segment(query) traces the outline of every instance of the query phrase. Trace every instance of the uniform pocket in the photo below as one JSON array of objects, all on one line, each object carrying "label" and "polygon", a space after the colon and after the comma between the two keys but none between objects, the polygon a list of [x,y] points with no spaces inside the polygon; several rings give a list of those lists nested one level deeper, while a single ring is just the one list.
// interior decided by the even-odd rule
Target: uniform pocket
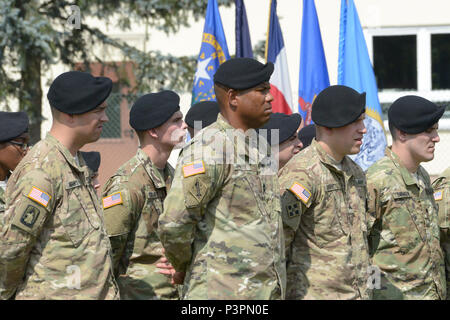
[{"label": "uniform pocket", "polygon": [[82,188],[80,184],[75,185],[70,183],[66,190],[67,197],[65,210],[61,210],[59,213],[60,220],[67,234],[75,247],[78,247],[85,237],[94,229],[99,229],[99,222],[92,215],[96,213],[94,208],[89,208],[84,199],[85,192],[82,192]]}]

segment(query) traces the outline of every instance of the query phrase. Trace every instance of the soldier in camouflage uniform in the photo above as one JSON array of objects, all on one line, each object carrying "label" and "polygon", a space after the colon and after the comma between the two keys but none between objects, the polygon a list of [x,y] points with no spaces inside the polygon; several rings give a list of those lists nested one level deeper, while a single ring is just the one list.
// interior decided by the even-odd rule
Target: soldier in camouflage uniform
[{"label": "soldier in camouflage uniform", "polygon": [[29,123],[27,114],[24,112],[0,112],[0,220],[5,208],[5,200],[4,196],[7,180],[10,175],[24,156],[25,156],[28,150],[28,143],[29,139],[28,128]]},{"label": "soldier in camouflage uniform", "polygon": [[440,177],[433,182],[434,198],[439,209],[439,224],[441,232],[440,237],[441,246],[445,258],[446,274],[447,300],[450,300],[450,167],[444,171]]},{"label": "soldier in camouflage uniform", "polygon": [[178,299],[178,289],[172,284],[169,277],[158,272],[157,263],[163,256],[163,249],[156,231],[158,227],[158,219],[163,209],[163,202],[170,187],[174,170],[167,161],[173,148],[184,140],[186,125],[183,121],[179,105],[180,97],[172,91],[164,91],[145,95],[137,99],[130,112],[130,124],[137,132],[140,142],[140,146],[136,155],[118,169],[116,173],[106,182],[103,192],[103,205],[105,213],[105,220],[113,251],[114,270],[120,290],[121,299],[138,299],[142,300],[157,299]]},{"label": "soldier in camouflage uniform", "polygon": [[85,144],[98,140],[102,130],[102,124],[108,120],[105,113],[106,105],[105,101],[112,89],[112,81],[108,78],[100,77],[94,78],[91,74],[80,72],[66,72],[57,77],[51,85],[47,96],[52,107],[53,121],[52,127],[47,136],[32,148],[18,166],[8,181],[6,193],[6,210],[0,234],[0,298],[5,299],[31,299],[113,299],[118,297],[118,289],[113,276],[110,244],[104,226],[102,211],[89,178],[89,172],[78,150]]},{"label": "soldier in camouflage uniform", "polygon": [[282,198],[282,208],[286,253],[287,283],[286,299],[369,299],[371,294],[367,287],[369,260],[367,237],[366,198],[366,184],[363,170],[346,155],[359,153],[362,142],[362,138],[366,131],[363,120],[365,116],[365,93],[361,94],[346,86],[331,86],[322,91],[315,100],[312,109],[312,118],[316,125],[317,137],[310,146],[293,157],[279,173],[280,191]]},{"label": "soldier in camouflage uniform", "polygon": [[[273,97],[270,93],[269,79],[273,71],[273,63],[264,65],[250,58],[239,58],[226,61],[219,68],[214,77],[216,95],[221,111],[216,122],[199,132],[181,152],[177,165],[172,186],[164,203],[164,211],[159,220],[159,234],[169,260],[177,272],[184,275],[183,299],[284,299],[285,283],[284,248],[282,238],[282,227],[276,170],[270,168],[273,158],[259,152],[254,139],[250,139],[250,135],[257,136],[256,132],[248,129],[259,127],[269,120]],[[267,151],[267,142],[259,139],[260,147]]]},{"label": "soldier in camouflage uniform", "polygon": [[446,294],[445,272],[443,255],[439,243],[440,239],[437,207],[433,197],[433,191],[428,173],[419,163],[433,160],[435,144],[440,141],[437,131],[439,118],[443,115],[444,109],[427,100],[417,96],[406,96],[396,100],[388,110],[389,127],[393,140],[392,147],[387,148],[384,157],[370,167],[367,172],[367,178],[369,197],[370,237],[370,250],[374,264],[378,266],[381,272],[381,284],[373,293],[374,299],[444,299]]}]

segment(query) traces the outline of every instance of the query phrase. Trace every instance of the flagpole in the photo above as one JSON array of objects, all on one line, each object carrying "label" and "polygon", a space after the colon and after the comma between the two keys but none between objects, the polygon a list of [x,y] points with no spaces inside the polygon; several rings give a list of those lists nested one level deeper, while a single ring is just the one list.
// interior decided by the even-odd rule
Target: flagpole
[{"label": "flagpole", "polygon": [[272,0],[270,0],[269,5],[268,25],[267,30],[267,34],[265,48],[265,59],[267,63],[268,51],[269,36],[270,28],[270,24],[271,12]]}]

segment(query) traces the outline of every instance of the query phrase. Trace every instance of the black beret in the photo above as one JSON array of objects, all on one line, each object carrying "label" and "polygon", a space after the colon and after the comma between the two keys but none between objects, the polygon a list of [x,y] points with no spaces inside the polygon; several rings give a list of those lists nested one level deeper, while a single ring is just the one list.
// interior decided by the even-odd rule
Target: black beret
[{"label": "black beret", "polygon": [[147,94],[140,97],[133,105],[130,111],[130,118],[129,120],[130,126],[139,131],[155,128],[161,125],[171,118],[174,113],[180,110],[179,101],[180,103],[180,97],[174,92],[169,90],[165,90],[160,92]]},{"label": "black beret", "polygon": [[27,114],[24,112],[0,112],[0,142],[9,141],[17,137],[23,133],[28,131],[29,120]]},{"label": "black beret", "polygon": [[274,65],[270,62],[263,64],[256,60],[251,58],[234,58],[226,61],[220,65],[214,76],[214,82],[236,90],[245,90],[256,86],[264,82],[268,82],[269,81],[274,69]]},{"label": "black beret", "polygon": [[335,85],[326,88],[320,92],[313,102],[311,116],[315,124],[330,128],[336,128],[345,126],[355,121],[365,112],[366,100],[366,93],[364,92],[361,94],[349,87],[341,85]]},{"label": "black beret", "polygon": [[304,127],[299,131],[298,136],[299,140],[302,142],[303,146],[303,148],[305,148],[310,145],[314,137],[315,139],[316,135],[316,128],[314,124],[310,124],[310,125]]},{"label": "black beret", "polygon": [[98,172],[101,160],[101,156],[99,152],[94,151],[90,152],[85,152],[81,151],[81,153],[89,169],[94,173]]},{"label": "black beret", "polygon": [[82,114],[90,111],[94,109],[104,102],[108,97],[112,89],[112,79],[105,77],[95,77],[88,73],[77,71],[69,71],[58,76],[51,85],[47,94],[47,97],[51,106],[52,107],[66,114]]},{"label": "black beret", "polygon": [[422,97],[411,95],[398,98],[390,107],[388,111],[388,121],[398,129],[409,134],[417,134],[425,131],[437,123],[442,116],[445,110],[445,106],[438,106],[432,102]]},{"label": "black beret", "polygon": [[[260,135],[261,133],[261,129],[267,129],[267,140],[269,144],[272,144],[272,140],[271,129],[279,129],[279,140],[278,144],[280,144],[287,140],[296,133],[297,130],[300,125],[302,119],[300,114],[296,113],[295,114],[287,115],[283,113],[272,113],[268,122],[263,126],[257,130]],[[275,140],[275,145],[277,144]]]},{"label": "black beret", "polygon": [[202,101],[191,106],[187,113],[185,117],[185,122],[189,127],[194,128],[194,121],[201,121],[201,128],[206,127],[215,122],[220,111],[218,103],[214,101]]}]

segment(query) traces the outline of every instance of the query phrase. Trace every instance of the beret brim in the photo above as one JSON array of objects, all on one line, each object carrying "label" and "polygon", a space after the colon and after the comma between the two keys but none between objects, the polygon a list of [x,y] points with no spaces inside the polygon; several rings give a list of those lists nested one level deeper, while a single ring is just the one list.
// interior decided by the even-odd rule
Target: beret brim
[{"label": "beret brim", "polygon": [[28,115],[24,112],[0,112],[0,142],[10,141],[15,138],[28,131],[29,123]]}]

